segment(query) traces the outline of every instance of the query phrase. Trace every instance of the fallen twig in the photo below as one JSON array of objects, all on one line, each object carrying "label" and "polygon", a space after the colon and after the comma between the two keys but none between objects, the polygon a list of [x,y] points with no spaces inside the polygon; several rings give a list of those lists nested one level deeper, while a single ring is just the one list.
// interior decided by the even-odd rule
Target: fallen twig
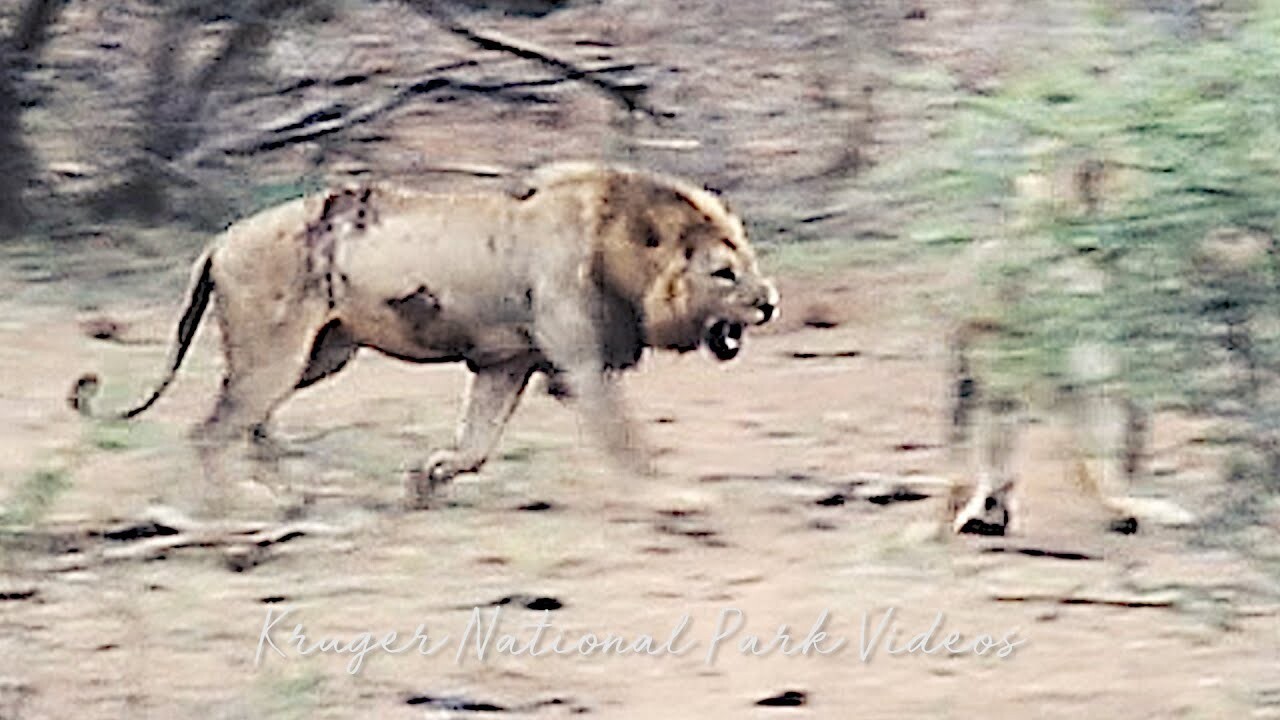
[{"label": "fallen twig", "polygon": [[1181,598],[1180,594],[1173,592],[1160,592],[1145,594],[1102,594],[1018,593],[996,593],[991,598],[997,602],[1045,602],[1057,604],[1073,604],[1100,605],[1133,608],[1165,608],[1175,606]]}]

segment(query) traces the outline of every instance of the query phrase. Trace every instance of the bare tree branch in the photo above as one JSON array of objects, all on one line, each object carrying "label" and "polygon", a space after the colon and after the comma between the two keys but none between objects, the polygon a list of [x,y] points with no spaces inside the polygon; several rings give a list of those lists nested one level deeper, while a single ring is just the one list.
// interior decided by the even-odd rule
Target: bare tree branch
[{"label": "bare tree branch", "polygon": [[[421,96],[447,90],[492,96],[504,101],[520,103],[550,103],[551,99],[530,91],[567,82],[570,78],[556,77],[493,83],[477,83],[458,80],[438,72],[442,70],[475,65],[469,62],[449,64],[428,72],[423,78],[401,88],[392,95],[352,108],[339,103],[330,103],[305,109],[293,117],[279,121],[268,129],[195,154],[186,160],[198,162],[212,153],[247,155],[274,150],[293,144],[317,139],[375,120]],[[635,69],[634,64],[620,64],[584,71],[589,76]]]},{"label": "bare tree branch", "polygon": [[624,85],[616,83],[557,56],[548,50],[492,32],[485,33],[477,32],[462,24],[436,0],[407,0],[409,5],[434,20],[447,31],[462,38],[484,50],[501,52],[539,63],[554,70],[568,80],[581,80],[594,87],[630,113],[639,112],[655,120],[672,117],[672,113],[660,111],[645,101],[648,86],[641,84]]}]

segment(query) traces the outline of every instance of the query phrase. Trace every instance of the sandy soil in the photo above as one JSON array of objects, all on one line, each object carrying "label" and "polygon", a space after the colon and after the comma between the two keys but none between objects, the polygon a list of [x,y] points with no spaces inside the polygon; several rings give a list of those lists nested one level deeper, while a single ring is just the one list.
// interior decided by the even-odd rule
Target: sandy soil
[{"label": "sandy soil", "polygon": [[[892,502],[893,482],[877,489],[874,478],[957,478],[965,469],[944,447],[944,364],[940,327],[910,304],[924,271],[880,268],[783,279],[784,323],[753,340],[740,360],[721,367],[702,357],[656,358],[626,382],[632,408],[663,452],[664,477],[641,485],[622,478],[579,437],[572,411],[537,393],[527,397],[497,457],[479,477],[451,486],[430,511],[402,512],[397,468],[448,437],[465,371],[456,367],[416,367],[373,356],[289,403],[278,419],[280,435],[301,454],[225,488],[204,484],[182,435],[207,410],[219,375],[215,332],[206,328],[179,382],[153,412],[129,426],[84,425],[64,406],[65,387],[79,372],[96,367],[121,399],[150,381],[164,354],[164,345],[92,341],[64,305],[8,304],[0,324],[0,496],[13,500],[41,469],[70,481],[35,526],[7,536],[0,583],[0,718],[442,718],[501,711],[544,718],[580,714],[612,718],[858,717],[863,718],[1063,717],[1235,718],[1280,716],[1276,582],[1256,559],[1267,550],[1200,542],[1206,527],[1113,535],[1068,482],[1051,424],[1031,431],[1020,463],[1028,491],[1029,528],[1018,537],[933,539],[943,500],[937,495]],[[529,624],[546,618],[570,645],[586,633],[666,637],[686,614],[683,656],[491,656],[479,662],[470,638],[461,663],[454,660],[476,606],[487,615],[505,597],[499,631],[530,640]],[[1223,490],[1205,420],[1163,415],[1156,422],[1152,488],[1205,511]],[[215,541],[147,553],[147,544],[166,540],[103,534],[146,523],[158,506],[203,521],[259,522],[303,531],[248,553]],[[350,653],[301,655],[286,643],[295,621],[315,640],[397,631],[403,643],[420,623],[443,649],[433,655],[371,653],[353,676]],[[962,649],[983,633],[1018,644],[1008,656],[936,653],[860,653],[863,617],[873,633],[890,607],[889,643],[899,648],[946,615],[930,647],[957,631]],[[742,654],[737,644],[750,633],[767,642],[784,623],[798,645],[825,611],[828,651],[841,636],[846,646],[828,655]],[[174,307],[116,302],[111,316],[128,323],[122,338],[166,338]],[[254,659],[269,612],[292,611],[271,636],[289,656]],[[744,612],[745,625],[706,660],[718,621],[730,608]],[[801,311],[820,300],[836,310],[836,329],[804,328]]]}]

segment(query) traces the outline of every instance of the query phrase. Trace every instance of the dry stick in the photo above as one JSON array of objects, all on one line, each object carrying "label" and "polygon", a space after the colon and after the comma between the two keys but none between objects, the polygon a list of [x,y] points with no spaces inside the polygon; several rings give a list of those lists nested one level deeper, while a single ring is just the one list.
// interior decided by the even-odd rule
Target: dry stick
[{"label": "dry stick", "polygon": [[[492,84],[462,83],[446,77],[428,77],[403,88],[389,98],[369,103],[351,113],[339,104],[311,112],[302,118],[273,130],[274,137],[264,139],[259,136],[220,149],[226,154],[245,155],[277,149],[287,145],[319,138],[372,120],[399,107],[414,97],[446,88],[506,96],[515,101],[547,102],[534,93],[510,94],[515,89],[550,86],[568,81],[581,80],[600,90],[630,113],[641,112],[655,120],[672,117],[673,113],[661,112],[641,100],[648,87],[641,84],[623,85],[604,78],[601,74],[636,69],[633,63],[594,69],[583,68],[535,46],[492,33],[479,33],[461,24],[435,2],[421,0],[410,4],[451,32],[486,50],[502,52],[539,63],[558,71],[560,77]],[[272,8],[288,0],[268,0],[267,7]]]},{"label": "dry stick", "polygon": [[[319,138],[374,120],[402,106],[416,97],[447,89],[493,95],[510,101],[546,103],[546,98],[531,92],[516,92],[522,89],[546,87],[566,82],[569,78],[542,78],[531,80],[484,84],[458,81],[446,76],[430,76],[401,88],[389,97],[369,102],[357,108],[349,109],[339,103],[311,109],[300,118],[283,123],[269,130],[267,137],[258,134],[216,149],[220,152],[232,155],[249,155]],[[608,66],[583,72],[589,76],[632,69],[634,64]]]},{"label": "dry stick", "polygon": [[462,163],[449,163],[422,164],[415,163],[412,167],[415,172],[457,175],[464,175],[477,178],[494,179],[510,176],[513,172],[510,168],[491,165],[468,164]]},{"label": "dry stick", "polygon": [[534,61],[556,70],[568,80],[582,80],[595,87],[630,113],[640,112],[655,120],[672,117],[672,113],[660,111],[642,100],[648,88],[643,85],[622,85],[612,82],[555,55],[547,50],[494,33],[480,33],[469,28],[459,22],[436,2],[429,0],[420,0],[411,4],[431,18],[448,31],[485,50],[507,53],[528,60]]}]

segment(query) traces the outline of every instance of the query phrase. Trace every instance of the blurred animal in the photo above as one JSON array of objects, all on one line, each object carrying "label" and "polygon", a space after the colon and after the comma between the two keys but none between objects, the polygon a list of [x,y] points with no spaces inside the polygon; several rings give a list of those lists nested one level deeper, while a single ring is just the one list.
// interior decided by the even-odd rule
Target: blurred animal
[{"label": "blurred animal", "polygon": [[[1180,525],[1194,521],[1190,513],[1163,499],[1131,496],[1132,482],[1142,476],[1150,427],[1148,414],[1124,392],[1114,351],[1098,345],[1080,344],[1070,350],[1067,365],[1069,377],[1058,387],[1052,413],[1070,430],[1070,473],[1082,491],[1099,502],[1108,515],[1111,531],[1134,533],[1141,523]],[[952,532],[997,535],[1021,531],[1022,518],[1018,474],[1015,466],[1016,446],[1024,423],[1025,401],[1014,388],[994,386],[990,371],[980,360],[983,346],[1007,330],[997,321],[971,320],[961,325],[952,337],[952,391],[951,444],[970,455],[971,481],[955,486],[948,504],[948,522]]]}]

